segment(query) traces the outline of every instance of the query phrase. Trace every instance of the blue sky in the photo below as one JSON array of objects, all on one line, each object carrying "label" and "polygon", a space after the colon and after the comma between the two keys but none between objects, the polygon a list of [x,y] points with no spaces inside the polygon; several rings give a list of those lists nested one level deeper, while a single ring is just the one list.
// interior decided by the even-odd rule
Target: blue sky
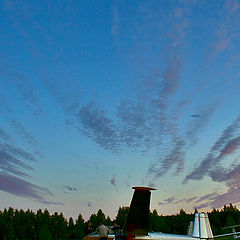
[{"label": "blue sky", "polygon": [[156,208],[160,214],[175,214],[182,208],[191,213],[195,207],[202,210],[218,208],[231,202],[239,207],[240,179],[240,51],[240,4],[240,0],[212,1],[177,0],[173,1],[4,1],[0,2],[1,39],[0,52],[0,209],[9,207],[38,210],[48,208],[51,212],[60,211],[67,217],[77,217],[80,212],[86,220],[100,208],[111,218],[115,217],[119,206],[128,206],[132,195],[131,187],[139,185],[154,186],[159,190],[153,193],[151,209]]}]

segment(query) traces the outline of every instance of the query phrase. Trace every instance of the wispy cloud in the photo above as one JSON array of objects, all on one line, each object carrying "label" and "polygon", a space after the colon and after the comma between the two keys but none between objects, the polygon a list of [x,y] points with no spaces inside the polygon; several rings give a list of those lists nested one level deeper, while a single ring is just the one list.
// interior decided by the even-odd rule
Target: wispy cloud
[{"label": "wispy cloud", "polygon": [[64,192],[69,193],[70,192],[77,191],[77,189],[78,188],[67,185],[64,185],[63,189],[64,187]]},{"label": "wispy cloud", "polygon": [[118,108],[117,115],[119,122],[119,127],[118,125],[119,133],[119,137],[121,142],[127,147],[134,150],[146,148],[152,146],[155,139],[153,132],[149,125],[151,121],[150,119],[151,117],[149,113],[146,108],[146,106],[140,99],[139,103],[138,100],[126,100],[121,103]]},{"label": "wispy cloud", "polygon": [[[163,56],[158,56],[159,60],[162,64],[157,63],[152,65],[142,81],[137,83],[136,94],[122,100],[117,109],[117,114],[109,116],[105,110],[91,103],[80,107],[80,109],[76,115],[77,123],[79,130],[103,148],[112,152],[120,152],[125,148],[136,151],[148,151],[153,148],[157,149],[161,143],[162,137],[170,128],[167,120],[170,102],[181,86],[182,76],[184,69],[184,60],[181,53],[182,48],[184,44],[185,37],[189,22],[185,20],[185,9],[179,8],[174,12],[172,19],[167,18],[170,23],[173,19],[174,24],[171,25],[167,32],[163,33],[170,37],[163,47],[165,50]],[[136,10],[142,16],[141,21],[145,22],[145,18],[155,22],[157,27],[160,22],[158,11],[154,11],[154,8],[145,9],[140,3]],[[148,24],[144,23],[143,26],[138,22],[134,21],[131,25],[133,32],[133,40],[140,49],[137,49],[139,53],[143,53],[142,45],[138,43],[142,41],[136,37],[141,29],[144,31],[148,29]],[[117,27],[119,23],[119,14],[116,1],[113,6],[113,25],[112,30],[115,35]],[[161,30],[156,28],[157,32],[155,38],[156,39]]]},{"label": "wispy cloud", "polygon": [[186,202],[189,203],[194,201],[194,199],[195,201],[197,197],[196,196],[189,198],[185,199]]},{"label": "wispy cloud", "polygon": [[194,145],[198,140],[198,134],[202,132],[206,127],[208,125],[211,118],[214,114],[216,110],[219,105],[219,103],[214,103],[204,107],[205,108],[196,112],[198,112],[197,117],[192,118],[187,127],[186,133],[186,137],[189,145]]},{"label": "wispy cloud", "polygon": [[181,202],[187,203],[191,203],[195,201],[197,198],[195,195],[194,197],[186,198],[181,199],[174,202],[173,203],[173,204],[177,204]]},{"label": "wispy cloud", "polygon": [[26,105],[27,109],[34,114],[38,115],[43,114],[43,109],[41,105],[40,104],[40,100],[36,93],[36,89],[34,89],[34,84],[31,78],[32,77],[28,78],[21,73],[13,69],[12,70],[13,67],[11,66],[11,70],[5,70],[9,68],[8,64],[5,64],[5,68],[4,72],[2,69],[1,74],[4,80],[5,83],[6,81],[8,85],[9,84],[13,85],[13,87],[17,88],[18,92],[20,93],[22,102]]},{"label": "wispy cloud", "polygon": [[41,107],[39,97],[36,95],[34,87],[32,86],[31,79],[28,79],[18,72],[16,72],[12,73],[16,76],[13,77],[16,79],[16,84],[19,90],[22,95],[22,99],[25,103],[26,101],[27,106],[31,112],[32,111],[34,115],[35,114],[40,115],[38,114],[43,114],[43,108]]},{"label": "wispy cloud", "polygon": [[238,12],[240,9],[240,5],[239,1],[235,0],[228,0],[226,1],[225,2],[225,8],[229,10],[228,11],[232,14],[237,14],[237,10]]},{"label": "wispy cloud", "polygon": [[[176,8],[173,15],[173,23],[165,34],[170,37],[164,47],[164,54],[160,57],[162,64],[157,63],[150,67],[142,81],[137,83],[135,94],[121,101],[117,108],[117,114],[110,116],[98,106],[91,103],[81,107],[76,116],[80,131],[103,148],[114,153],[120,153],[126,149],[143,153],[149,151],[155,151],[157,156],[162,155],[150,167],[148,172],[152,179],[149,180],[153,185],[155,180],[174,168],[177,174],[183,171],[185,162],[185,153],[186,143],[183,137],[179,134],[178,123],[180,112],[187,105],[191,103],[190,99],[182,99],[178,101],[174,99],[182,85],[182,78],[184,71],[184,59],[182,53],[189,23],[186,19],[185,14],[186,9],[182,8]],[[137,37],[133,39],[140,48],[138,52],[141,52],[142,44],[138,45]],[[118,22],[118,11],[114,12],[116,19],[113,21]],[[166,139],[172,139],[166,148]],[[138,22],[135,26],[134,31],[138,32]],[[145,12],[144,8],[139,7],[137,10]],[[149,14],[149,18],[154,18],[154,12],[153,15]],[[143,24],[143,28],[148,27]]]},{"label": "wispy cloud", "polygon": [[18,196],[27,198],[31,198],[39,202],[46,204],[53,204],[62,205],[62,203],[58,202],[49,201],[45,199],[44,195],[53,196],[53,194],[46,188],[40,187],[27,181],[17,177],[1,172],[0,173],[0,190],[13,194]]},{"label": "wispy cloud", "polygon": [[164,202],[160,202],[157,204],[161,205],[168,204],[172,204],[176,205],[174,204],[185,203],[189,203],[187,204],[194,202],[197,198],[196,196],[187,198],[179,199],[176,198],[178,197],[173,196],[169,198],[164,200]]},{"label": "wispy cloud", "polygon": [[175,201],[176,197],[175,196],[171,196],[173,197],[170,197],[166,199],[162,202],[159,202],[158,205],[161,205],[170,204]]},{"label": "wispy cloud", "polygon": [[92,202],[88,202],[87,205],[90,209],[91,208],[93,207],[93,203]]},{"label": "wispy cloud", "polygon": [[81,132],[87,136],[102,147],[103,148],[110,151],[117,152],[119,149],[119,138],[118,133],[114,124],[112,120],[107,117],[106,112],[103,111],[97,108],[92,104],[88,104],[80,109],[76,116],[79,121],[81,124]]},{"label": "wispy cloud", "polygon": [[174,195],[173,197],[168,198],[163,201],[167,203],[167,204],[172,203],[175,199]]},{"label": "wispy cloud", "polygon": [[7,141],[10,140],[10,136],[8,134],[7,135],[5,131],[0,128],[0,138],[6,141],[7,139]]},{"label": "wispy cloud", "polygon": [[217,158],[219,159],[229,155],[233,153],[239,148],[240,144],[240,136],[232,139],[231,139],[221,151],[218,157]]},{"label": "wispy cloud", "polygon": [[239,135],[240,125],[240,116],[238,116],[223,132],[222,134],[212,147],[210,151],[200,164],[188,175],[185,178],[184,183],[191,179],[200,180],[205,176],[209,176],[213,181],[225,184],[227,189],[225,192],[214,192],[206,195],[197,200],[196,202],[201,204],[194,206],[197,208],[203,208],[208,207],[217,208],[221,207],[225,204],[230,203],[239,203],[239,197],[240,190],[239,186],[240,174],[240,164],[232,162],[229,167],[222,166],[221,162],[226,158],[231,156],[239,150],[240,146],[240,139]]},{"label": "wispy cloud", "polygon": [[36,161],[36,159],[34,155],[28,152],[27,152],[21,148],[7,144],[8,143],[2,143],[0,146],[2,150],[3,150],[15,156],[19,156],[23,158],[28,161]]},{"label": "wispy cloud", "polygon": [[[11,126],[17,134],[25,140],[32,145],[36,145],[37,141],[36,138],[31,135],[24,127],[19,121],[18,122],[14,116],[13,112],[6,99],[2,96],[0,96],[0,110],[2,114],[9,122]],[[10,139],[6,139],[4,140],[8,140]],[[6,133],[5,136],[6,138]]]},{"label": "wispy cloud", "polygon": [[[161,86],[162,88],[162,92],[161,94],[164,100],[166,98],[170,95],[176,93],[176,92],[180,86],[181,77],[183,69],[181,56],[176,56],[173,54],[171,54],[167,62],[167,65],[162,74],[162,78],[163,80]],[[174,49],[171,50],[174,51]]]},{"label": "wispy cloud", "polygon": [[210,171],[216,168],[216,164],[220,164],[220,161],[223,156],[225,157],[229,154],[236,150],[237,147],[239,147],[239,137],[236,137],[236,134],[239,132],[240,128],[240,116],[238,116],[223,132],[212,147],[210,151],[197,167],[189,174],[185,177],[184,182],[186,182],[191,179],[199,180],[203,178],[205,175],[209,175]]},{"label": "wispy cloud", "polygon": [[[33,145],[36,145],[37,141],[35,137],[34,137],[29,133],[28,132],[21,123],[18,122],[15,118],[12,110],[5,98],[2,96],[0,96],[0,110],[4,116],[8,119],[11,126],[18,135],[20,136],[29,143]],[[5,135],[5,139],[3,139],[8,141],[9,139],[6,134],[6,132],[4,135],[3,130],[1,136],[4,137]],[[8,139],[6,139],[7,136]]]},{"label": "wispy cloud", "polygon": [[210,206],[213,207],[222,207],[224,203],[225,204],[228,203],[232,203],[234,204],[239,203],[239,199],[240,189],[239,185],[240,177],[240,164],[238,164],[238,165],[230,167],[229,169],[223,169],[226,171],[222,171],[222,176],[218,179],[225,181],[227,187],[227,191],[218,195],[210,202]]},{"label": "wispy cloud", "polygon": [[2,95],[1,93],[0,100],[0,111],[5,114],[12,114],[12,111],[7,101]]},{"label": "wispy cloud", "polygon": [[[212,207],[210,208],[220,208],[229,203],[236,204],[240,202],[239,199],[240,189],[239,185],[240,175],[240,163],[236,166],[231,167],[228,169],[218,169],[211,171],[211,175],[214,180],[220,182],[225,182],[227,189],[225,192],[214,192],[206,195],[202,197],[197,201],[195,201],[200,203],[201,204],[194,206],[199,209],[202,208]],[[200,202],[203,201],[203,203]]]},{"label": "wispy cloud", "polygon": [[[227,63],[235,53],[234,48],[234,41],[238,41],[239,35],[238,30],[240,26],[239,22],[240,18],[240,13],[239,2],[236,0],[225,0],[221,6],[218,10],[218,14],[222,17],[219,19],[218,24],[214,26],[212,33],[212,40],[209,45],[209,51],[206,52],[206,57],[200,69],[208,70],[209,71],[211,67],[215,64],[215,60],[221,57],[221,59]],[[224,53],[232,53],[228,55]],[[221,67],[220,71],[224,70]],[[204,83],[207,84],[207,82]]]},{"label": "wispy cloud", "polygon": [[116,185],[115,175],[113,175],[110,181],[113,186],[117,186]]},{"label": "wispy cloud", "polygon": [[11,123],[12,126],[19,135],[23,138],[28,141],[28,143],[35,145],[37,142],[36,138],[34,137],[26,131],[24,127],[18,122],[16,120],[12,120]]},{"label": "wispy cloud", "polygon": [[171,53],[168,57],[165,68],[163,69],[162,73],[157,73],[143,81],[138,93],[133,98],[124,100],[120,103],[117,109],[117,115],[111,118],[107,116],[107,112],[102,110],[91,102],[80,109],[76,115],[76,117],[80,124],[79,129],[80,127],[81,132],[90,138],[100,146],[107,150],[114,152],[119,152],[126,147],[135,150],[143,150],[159,146],[164,131],[167,131],[168,125],[166,121],[166,115],[168,108],[168,99],[175,94],[180,86],[181,81],[182,67],[182,61],[180,56],[174,54],[174,49],[172,49]]},{"label": "wispy cloud", "polygon": [[0,169],[4,170],[4,171],[12,173],[19,176],[30,177],[29,175],[24,172],[24,170],[33,170],[33,169],[29,164],[25,163],[26,160],[29,161],[35,160],[33,156],[30,154],[19,148],[13,147],[5,143],[0,143]]},{"label": "wispy cloud", "polygon": [[238,21],[235,20],[239,20],[240,6],[239,2],[235,0],[226,0],[224,6],[224,11],[222,15],[222,21],[219,22],[219,26],[216,29],[216,33],[215,31],[216,37],[216,41],[214,46],[214,50],[215,54],[218,54],[223,51],[230,47],[231,43],[236,37],[237,36],[235,31],[234,31],[239,25]]},{"label": "wispy cloud", "polygon": [[113,4],[112,11],[112,15],[113,21],[112,19],[111,33],[112,33],[114,37],[118,37],[120,24],[120,19],[118,7],[118,1],[115,0]]},{"label": "wispy cloud", "polygon": [[153,176],[153,180],[154,178],[155,180],[160,177],[161,177],[173,168],[174,165],[176,168],[175,172],[176,174],[181,172],[184,168],[185,153],[184,146],[185,148],[185,144],[184,140],[179,137],[173,137],[172,143],[173,147],[169,154],[165,157],[163,157],[159,158],[159,162],[158,164],[154,164],[149,168],[148,173]]},{"label": "wispy cloud", "polygon": [[202,201],[214,199],[215,197],[219,195],[219,193],[215,192],[211,192],[213,193],[207,194],[201,197],[197,200],[196,199],[195,203],[203,202]]},{"label": "wispy cloud", "polygon": [[44,197],[45,195],[54,196],[47,188],[38,186],[29,182],[21,178],[31,178],[31,175],[29,175],[29,171],[35,170],[28,164],[31,163],[36,162],[35,156],[21,148],[10,145],[8,143],[0,142],[0,190],[19,196],[27,198],[31,198],[39,202],[46,204],[53,204],[62,205],[62,202],[49,201]]}]

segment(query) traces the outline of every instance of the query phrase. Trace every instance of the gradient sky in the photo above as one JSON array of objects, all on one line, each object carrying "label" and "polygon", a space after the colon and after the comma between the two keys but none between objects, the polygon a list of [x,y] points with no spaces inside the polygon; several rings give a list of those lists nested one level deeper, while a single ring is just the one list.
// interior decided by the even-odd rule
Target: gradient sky
[{"label": "gradient sky", "polygon": [[205,210],[222,207],[230,202],[239,207],[240,203],[240,33],[240,0],[221,0],[101,1],[53,1],[45,0],[37,1],[1,0],[0,5],[0,147],[0,209],[11,207],[36,210],[48,208],[50,212],[63,212],[64,216],[76,218],[80,212],[87,221],[91,214],[101,208],[106,215],[115,218],[119,206],[128,206],[133,192],[131,186],[153,186],[159,189],[152,194],[151,210],[156,209],[159,214],[176,214],[181,208],[192,213],[194,208]]}]

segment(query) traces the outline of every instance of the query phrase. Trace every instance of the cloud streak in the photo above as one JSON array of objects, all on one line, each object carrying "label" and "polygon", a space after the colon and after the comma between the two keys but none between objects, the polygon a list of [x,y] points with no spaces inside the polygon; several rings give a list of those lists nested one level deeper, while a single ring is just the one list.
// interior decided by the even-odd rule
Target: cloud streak
[{"label": "cloud streak", "polygon": [[10,140],[10,136],[9,135],[5,133],[5,131],[0,128],[0,138],[6,141]]},{"label": "cloud streak", "polygon": [[64,192],[69,193],[70,192],[77,191],[77,188],[76,187],[72,187],[68,185],[64,185]]},{"label": "cloud streak", "polygon": [[117,152],[119,147],[119,137],[115,126],[112,120],[107,117],[105,112],[101,110],[96,108],[93,104],[88,104],[80,109],[76,116],[82,126],[81,131],[81,132],[87,136],[102,147],[103,148],[110,151]]},{"label": "cloud streak", "polygon": [[110,181],[110,183],[114,186],[116,186],[116,183],[115,176],[113,175]]},{"label": "cloud streak", "polygon": [[194,117],[189,123],[187,127],[186,133],[186,137],[189,145],[194,145],[198,140],[198,134],[202,132],[206,127],[208,125],[211,118],[213,116],[219,105],[219,103],[214,103],[204,108],[203,110],[198,111],[196,111],[200,113],[196,115],[199,117]]},{"label": "cloud streak", "polygon": [[36,161],[35,157],[31,153],[27,152],[21,148],[13,146],[3,142],[0,142],[0,190],[22,197],[29,198],[33,199],[44,204],[53,205],[51,204],[58,205],[63,205],[61,202],[49,201],[45,198],[45,195],[52,196],[54,195],[46,188],[37,186],[38,185],[33,184],[26,180],[21,178],[32,178],[27,172],[35,170],[28,164]]},{"label": "cloud streak", "polygon": [[12,120],[11,123],[12,126],[16,131],[19,135],[20,136],[26,140],[27,142],[28,140],[28,143],[35,145],[37,142],[36,138],[34,137],[26,131],[24,127],[18,122],[16,120]]},{"label": "cloud streak", "polygon": [[235,138],[234,138],[230,140],[229,141],[226,145],[221,151],[218,157],[217,156],[218,160],[224,157],[234,153],[239,148],[240,144],[240,136]]},{"label": "cloud streak", "polygon": [[[197,202],[201,203],[197,205],[194,207],[200,209],[205,208],[209,207],[214,208],[220,208],[229,203],[235,204],[239,203],[239,199],[240,189],[239,185],[240,177],[240,164],[237,165],[232,167],[228,169],[216,169],[216,170],[211,172],[211,173],[213,180],[220,182],[225,182],[227,189],[225,192],[214,192],[206,195],[200,198]],[[203,203],[200,202],[203,201]]]},{"label": "cloud streak", "polygon": [[235,137],[238,132],[240,128],[240,116],[238,116],[223,132],[222,134],[217,140],[213,146],[212,146],[210,151],[197,167],[189,174],[185,177],[184,182],[186,182],[191,179],[199,180],[201,179],[206,175],[210,175],[209,173],[213,170],[220,164],[220,160],[224,157],[226,157],[236,151],[236,150],[239,146],[239,137]]},{"label": "cloud streak", "polygon": [[36,185],[17,177],[1,172],[0,173],[0,190],[13,194],[18,196],[27,198],[31,198],[41,203],[47,204],[62,205],[62,203],[58,202],[47,201],[43,195],[53,196],[53,194],[46,188],[40,187]]},{"label": "cloud streak", "polygon": [[[29,133],[26,130],[22,124],[17,121],[14,116],[14,114],[11,108],[6,100],[3,96],[0,96],[0,110],[2,113],[6,118],[10,124],[17,134],[25,140],[32,145],[36,145],[37,141],[35,137],[34,137]],[[5,140],[9,140],[10,139],[3,139]],[[6,134],[5,133],[5,138],[6,138]]]},{"label": "cloud streak", "polygon": [[237,28],[239,28],[239,21],[240,5],[238,1],[234,0],[226,0],[224,4],[224,11],[222,15],[222,21],[220,21],[219,25],[216,29],[215,36],[216,34],[216,41],[213,49],[214,55],[217,55],[224,51],[229,50],[230,47],[232,43],[232,41],[237,40],[237,38],[235,38],[240,36],[236,33]]},{"label": "cloud streak", "polygon": [[201,203],[195,206],[197,208],[204,208],[208,207],[217,208],[223,207],[222,206],[227,203],[232,203],[234,204],[239,203],[239,196],[240,190],[239,186],[240,174],[240,164],[232,162],[232,164],[228,167],[222,166],[221,162],[226,158],[230,157],[239,150],[240,146],[240,138],[239,134],[240,126],[240,116],[236,116],[238,117],[227,127],[225,129],[212,147],[210,151],[198,166],[189,174],[185,177],[184,182],[186,183],[189,179],[200,180],[205,176],[209,176],[213,181],[225,184],[227,188],[225,192],[214,192],[206,195],[199,199],[196,203]]},{"label": "cloud streak", "polygon": [[31,177],[22,170],[32,170],[34,169],[28,164],[24,162],[27,161],[25,160],[32,161],[36,159],[30,154],[19,148],[13,147],[5,143],[0,143],[0,169],[4,170],[4,171],[12,173],[16,175],[26,177]]},{"label": "cloud streak", "polygon": [[160,205],[172,204],[176,205],[174,204],[185,203],[189,203],[187,204],[194,202],[197,198],[196,196],[187,198],[180,199],[178,200],[175,196],[171,196],[173,197],[170,197],[166,199],[162,202],[157,203]]},{"label": "cloud streak", "polygon": [[91,208],[93,207],[93,203],[92,202],[88,202],[87,205],[90,209]]},{"label": "cloud streak", "polygon": [[113,22],[112,20],[111,33],[112,33],[114,37],[118,37],[120,22],[119,10],[118,9],[117,1],[114,1],[113,3],[112,10],[112,14]]},{"label": "cloud streak", "polygon": [[176,167],[175,173],[177,174],[181,172],[184,168],[185,152],[184,148],[185,146],[185,142],[179,137],[174,137],[172,141],[172,142],[173,147],[169,154],[165,157],[160,157],[159,159],[159,163],[158,165],[154,164],[149,168],[148,173],[153,176],[153,180],[154,178],[155,180],[161,177],[169,171],[173,166],[177,166]]},{"label": "cloud streak", "polygon": [[40,105],[40,101],[38,97],[36,96],[35,91],[30,81],[27,81],[26,77],[25,77],[21,74],[18,72],[13,72],[17,87],[18,87],[19,91],[22,95],[22,99],[25,103],[26,101],[27,106],[31,112],[32,110],[33,114],[35,114],[40,115],[38,114],[43,114],[43,109]]},{"label": "cloud streak", "polygon": [[161,73],[157,72],[143,81],[137,94],[131,98],[122,101],[117,108],[117,115],[111,118],[107,116],[107,113],[92,103],[90,103],[80,108],[80,109],[76,115],[82,133],[86,135],[100,146],[107,150],[114,152],[120,152],[125,148],[127,148],[135,151],[142,150],[146,150],[152,147],[157,148],[160,144],[162,136],[167,131],[168,125],[166,119],[166,115],[168,108],[168,101],[178,90],[181,84],[181,77],[183,69],[181,56],[175,54],[175,47],[174,47],[167,58],[165,66]]},{"label": "cloud streak", "polygon": [[[5,78],[3,78],[7,84],[12,84],[18,91],[20,93],[22,102],[26,104],[27,109],[31,111],[34,115],[36,114],[38,115],[43,114],[43,109],[40,104],[40,100],[35,93],[36,91],[33,86],[33,84],[30,78],[25,77],[24,74],[21,73],[15,70],[12,70],[12,66],[11,65],[11,70],[7,70],[1,71],[1,75]],[[9,68],[8,64],[9,63],[5,64],[5,69]]]}]

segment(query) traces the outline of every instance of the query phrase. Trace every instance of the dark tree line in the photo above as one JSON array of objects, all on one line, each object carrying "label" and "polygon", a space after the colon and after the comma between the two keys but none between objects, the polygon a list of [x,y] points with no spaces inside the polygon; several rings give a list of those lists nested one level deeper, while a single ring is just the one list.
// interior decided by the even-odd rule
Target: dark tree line
[{"label": "dark tree line", "polygon": [[[194,213],[188,214],[182,209],[181,209],[178,215],[165,216],[159,215],[155,209],[150,215],[150,230],[156,232],[172,233],[179,234],[187,234],[188,229],[190,221],[194,221],[194,214],[197,210],[196,209]],[[225,206],[220,210],[214,209],[210,212],[208,214],[213,233],[214,235],[218,235],[231,232],[231,229],[222,229],[228,226],[239,225],[240,223],[240,211],[234,206],[230,202],[229,206]],[[237,227],[236,230],[240,231],[240,227]]]},{"label": "dark tree line", "polygon": [[[36,213],[27,209],[27,211],[10,208],[0,211],[0,239],[5,240],[43,240],[77,239],[81,239],[84,237],[84,233],[87,222],[86,223],[80,213],[76,221],[74,221],[71,217],[67,220],[62,213],[58,213],[50,214],[46,208],[43,212],[40,208]],[[168,216],[159,215],[155,209],[150,214],[150,231],[181,234],[186,234],[190,221],[194,221],[194,213],[188,215],[182,208],[179,213],[180,214]],[[240,224],[240,211],[234,206],[231,204],[228,206],[224,206],[224,208],[220,210],[214,209],[208,213],[214,235],[224,233],[229,230],[221,228],[228,226]],[[108,226],[113,225],[113,221],[108,216],[107,218],[100,208],[97,213],[90,216],[89,220],[92,224],[93,231],[95,230],[99,224],[101,222]],[[120,207],[116,217],[114,220],[123,228],[129,211],[129,207]]]},{"label": "dark tree line", "polygon": [[0,210],[0,239],[7,240],[28,240],[32,239],[36,240],[65,239],[82,239],[84,234],[85,223],[83,218],[80,213],[75,223],[71,217],[68,221],[64,216],[60,213],[55,212],[52,216],[46,208],[44,211],[38,210],[36,214],[32,211],[28,210],[26,211],[10,208],[7,210],[6,208],[2,213]]}]

